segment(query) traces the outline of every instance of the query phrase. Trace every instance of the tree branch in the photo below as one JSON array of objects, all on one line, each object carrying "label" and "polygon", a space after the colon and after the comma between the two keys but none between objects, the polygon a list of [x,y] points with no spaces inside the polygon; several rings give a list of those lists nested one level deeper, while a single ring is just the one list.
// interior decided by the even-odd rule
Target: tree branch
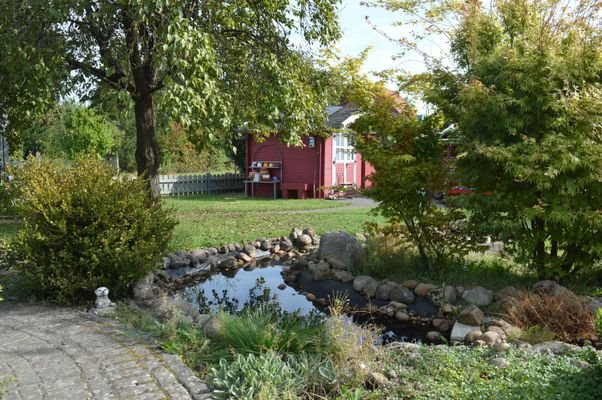
[{"label": "tree branch", "polygon": [[135,94],[134,93],[133,89],[126,84],[124,85],[120,79],[126,76],[121,73],[115,73],[111,75],[107,75],[105,71],[99,68],[94,67],[87,63],[76,60],[72,58],[67,58],[66,61],[71,70],[80,70],[93,76],[99,79],[103,82],[114,88],[114,89],[123,90],[131,94]]}]

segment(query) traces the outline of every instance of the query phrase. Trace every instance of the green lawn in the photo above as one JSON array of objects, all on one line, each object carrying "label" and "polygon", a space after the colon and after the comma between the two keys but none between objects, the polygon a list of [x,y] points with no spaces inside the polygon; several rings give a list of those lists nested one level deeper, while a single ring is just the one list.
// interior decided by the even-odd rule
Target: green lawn
[{"label": "green lawn", "polygon": [[[280,200],[250,198],[239,195],[223,195],[219,196],[207,196],[171,197],[165,199],[165,203],[175,209],[179,224],[175,227],[171,250],[190,249],[200,247],[216,246],[232,242],[240,242],[254,240],[260,237],[272,238],[288,234],[292,227],[311,227],[319,234],[335,230],[344,230],[354,233],[362,230],[365,221],[378,219],[368,214],[370,209],[345,209],[350,203],[346,201],[331,201],[318,199],[296,200]],[[18,231],[20,223],[0,223],[0,240],[12,237]],[[327,209],[327,211],[314,212],[319,209]]]},{"label": "green lawn", "polygon": [[[176,228],[172,245],[172,249],[189,249],[199,247],[215,246],[221,244],[254,240],[260,237],[277,237],[288,234],[292,227],[311,227],[319,234],[335,230],[345,230],[353,233],[362,231],[364,222],[369,220],[373,221],[378,218],[369,214],[369,209],[337,209],[350,203],[324,200],[290,200],[252,199],[239,196],[204,196],[197,197],[168,198],[165,203],[176,208],[179,224]],[[311,212],[318,209],[329,209],[327,211]]]},{"label": "green lawn", "polygon": [[17,222],[8,222],[0,221],[0,241],[2,240],[6,240],[13,237],[19,229],[21,226],[21,224]]}]

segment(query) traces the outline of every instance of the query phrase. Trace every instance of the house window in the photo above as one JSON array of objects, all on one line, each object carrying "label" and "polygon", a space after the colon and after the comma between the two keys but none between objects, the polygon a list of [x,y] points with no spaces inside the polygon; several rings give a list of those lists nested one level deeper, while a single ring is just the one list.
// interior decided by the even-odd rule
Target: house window
[{"label": "house window", "polygon": [[353,145],[352,139],[348,136],[342,133],[337,133],[334,135],[335,157],[335,161],[355,161],[355,149]]}]

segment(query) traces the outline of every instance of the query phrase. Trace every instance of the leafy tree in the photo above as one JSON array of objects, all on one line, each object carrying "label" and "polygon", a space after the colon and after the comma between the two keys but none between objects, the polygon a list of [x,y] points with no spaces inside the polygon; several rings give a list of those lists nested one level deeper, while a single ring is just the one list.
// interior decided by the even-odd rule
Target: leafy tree
[{"label": "leafy tree", "polygon": [[100,1],[60,0],[32,0],[24,3],[3,0],[0,4],[0,53],[3,60],[11,60],[0,67],[4,79],[0,84],[0,116],[6,119],[6,133],[14,138],[24,117],[36,112],[67,92],[74,91],[86,97],[99,85],[125,93],[133,106],[136,123],[136,160],[138,174],[148,175],[151,192],[157,196],[159,192],[157,177],[160,161],[156,135],[155,109],[166,115],[166,120],[180,123],[191,132],[193,139],[212,138],[244,123],[253,132],[281,132],[284,139],[298,143],[298,134],[323,121],[325,104],[323,75],[314,68],[310,58],[292,47],[292,36],[309,44],[326,45],[339,36],[335,7],[340,0],[259,1],[137,0]]},{"label": "leafy tree", "polygon": [[417,249],[420,257],[425,266],[430,267],[448,261],[451,257],[463,255],[468,251],[471,241],[460,230],[464,214],[454,207],[443,208],[433,202],[433,197],[449,185],[449,168],[443,156],[443,150],[437,133],[442,121],[435,116],[422,121],[417,120],[414,110],[408,106],[402,107],[389,96],[381,92],[364,108],[362,116],[353,124],[356,135],[357,146],[363,157],[375,167],[375,171],[369,178],[375,186],[366,194],[379,202],[377,210],[388,219],[388,224],[377,229],[382,233],[397,241],[399,245]]},{"label": "leafy tree", "polygon": [[[447,2],[427,2],[433,16],[449,23],[451,14],[460,22],[449,33],[453,40],[451,48],[456,69],[445,68],[442,63],[434,64],[430,74],[421,77],[426,99],[440,108],[459,127],[460,155],[456,165],[465,184],[476,187],[477,193],[466,198],[464,203],[476,228],[504,241],[516,255],[529,262],[541,275],[558,278],[602,259],[602,246],[598,238],[602,232],[602,139],[600,127],[602,120],[601,74],[602,68],[602,31],[599,23],[602,4],[596,1],[578,1],[507,0],[497,2],[488,10],[477,1],[446,9]],[[390,1],[390,6],[400,3],[416,14],[420,5]],[[479,192],[493,192],[489,197]]]},{"label": "leafy tree", "polygon": [[50,125],[35,134],[43,145],[43,151],[52,157],[73,160],[80,156],[95,154],[102,157],[109,155],[122,140],[123,133],[104,116],[85,106],[72,104],[64,104],[54,111],[54,118],[50,118]]}]

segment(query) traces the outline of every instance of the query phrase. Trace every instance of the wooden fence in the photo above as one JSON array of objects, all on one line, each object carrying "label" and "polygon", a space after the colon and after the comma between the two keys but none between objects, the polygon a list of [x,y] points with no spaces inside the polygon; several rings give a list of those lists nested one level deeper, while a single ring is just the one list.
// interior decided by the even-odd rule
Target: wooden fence
[{"label": "wooden fence", "polygon": [[202,175],[160,175],[159,181],[162,195],[182,195],[205,194],[216,194],[223,193],[240,192],[244,191],[244,175],[240,174],[231,174],[213,175],[209,173]]}]

